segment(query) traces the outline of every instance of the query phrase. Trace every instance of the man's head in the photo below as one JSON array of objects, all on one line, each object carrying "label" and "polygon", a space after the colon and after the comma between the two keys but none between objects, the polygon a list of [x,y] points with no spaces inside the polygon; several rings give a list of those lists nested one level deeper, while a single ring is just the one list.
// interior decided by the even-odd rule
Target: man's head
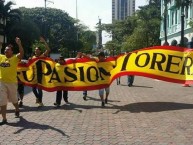
[{"label": "man's head", "polygon": [[99,52],[98,57],[100,61],[104,60],[105,58],[105,53],[103,52]]},{"label": "man's head", "polygon": [[4,54],[5,52],[6,57],[8,58],[12,57],[13,53],[13,47],[10,43],[5,49]]},{"label": "man's head", "polygon": [[40,47],[36,47],[35,50],[35,52],[34,52],[36,56],[40,56],[42,52]]},{"label": "man's head", "polygon": [[58,60],[58,61],[60,64],[64,63],[64,57],[62,56],[60,56]]}]

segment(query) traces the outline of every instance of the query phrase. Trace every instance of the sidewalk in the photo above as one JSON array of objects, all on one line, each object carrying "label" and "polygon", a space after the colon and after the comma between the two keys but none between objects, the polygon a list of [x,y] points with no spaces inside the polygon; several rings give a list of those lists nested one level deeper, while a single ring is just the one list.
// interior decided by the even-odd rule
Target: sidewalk
[{"label": "sidewalk", "polygon": [[87,102],[83,100],[81,91],[69,91],[69,104],[65,104],[62,99],[62,105],[59,109],[55,109],[53,104],[55,101],[55,92],[45,92],[44,90],[43,101],[45,106],[41,108],[38,108],[35,103],[35,98],[30,88],[26,88],[26,93],[24,97],[24,106],[21,110],[21,118],[14,118],[14,112],[12,104],[8,104],[8,110],[7,117],[9,124],[7,125],[0,126],[0,145],[82,145],[193,145],[193,87],[183,87],[179,84],[169,83],[152,79],[137,76],[135,78],[133,87],[128,87],[126,81],[127,77],[121,77],[121,85],[116,85],[116,81],[114,81],[110,88],[109,103],[102,109],[97,90],[88,92],[88,97]]}]

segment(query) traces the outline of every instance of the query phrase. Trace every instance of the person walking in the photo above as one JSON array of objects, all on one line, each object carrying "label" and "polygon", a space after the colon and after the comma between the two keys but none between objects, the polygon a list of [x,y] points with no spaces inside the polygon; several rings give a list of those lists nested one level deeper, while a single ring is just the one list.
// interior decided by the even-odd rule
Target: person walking
[{"label": "person walking", "polygon": [[62,98],[62,95],[64,100],[66,103],[70,103],[68,101],[68,91],[64,90],[58,90],[56,93],[56,102],[53,104],[57,107],[60,107]]},{"label": "person walking", "polygon": [[83,92],[83,100],[85,100],[86,102],[87,98],[87,90],[86,90],[84,91]]},{"label": "person walking", "polygon": [[[58,90],[56,93],[56,102],[53,104],[57,107],[60,107],[62,98],[62,95],[64,100],[67,104],[68,102],[68,91],[64,90]],[[60,67],[61,65],[65,64],[65,61],[63,56],[60,56],[58,60],[57,59],[56,67]]]},{"label": "person walking", "polygon": [[[34,51],[35,55],[31,58],[39,58],[48,57],[50,50],[49,46],[48,45],[43,37],[40,37],[40,42],[44,43],[46,49],[44,53],[42,53],[42,51],[40,47],[36,47],[35,49],[35,53]],[[42,89],[41,89],[37,87],[33,87],[32,90],[36,98],[36,104],[38,104],[38,107],[42,107],[43,105],[42,101],[43,93]],[[37,63],[38,70],[39,70],[43,69],[40,67],[42,67],[40,63],[40,65],[38,64]]]},{"label": "person walking", "polygon": [[[89,57],[90,59],[90,56],[86,55],[87,54],[83,55],[81,52],[77,54],[76,59],[80,58],[84,58],[84,57],[88,58]],[[87,92],[89,91],[85,90],[83,92],[83,100],[86,101],[87,99],[87,95],[88,93]]]},{"label": "person walking", "polygon": [[134,76],[132,75],[128,75],[127,78],[128,82],[127,80],[127,83],[129,87],[133,86],[134,78]]},{"label": "person walking", "polygon": [[[106,88],[99,89],[99,94],[101,101],[101,106],[104,107],[106,102],[107,105],[108,101],[108,97],[110,92],[110,87],[106,87]],[[106,60],[105,53],[103,52],[99,52],[98,57],[98,59],[92,58],[80,52],[78,54],[79,57],[84,57],[89,58],[94,61],[99,62],[104,62]],[[106,92],[105,99],[104,96],[104,92]]]},{"label": "person walking", "polygon": [[0,105],[2,117],[2,122],[0,122],[0,126],[1,125],[7,124],[7,120],[6,115],[7,105],[8,101],[12,103],[15,108],[15,117],[19,117],[20,113],[19,110],[17,94],[17,68],[18,64],[22,58],[24,54],[24,51],[21,42],[20,38],[16,37],[15,40],[15,41],[19,48],[19,53],[15,55],[13,52],[14,49],[12,45],[10,44],[5,48],[4,55],[0,54],[0,87],[1,91],[0,98]]},{"label": "person walking", "polygon": [[[18,103],[20,108],[24,107],[23,106],[23,104],[24,90],[25,86],[24,85],[20,80],[18,77],[18,90],[17,88],[18,96]],[[29,60],[23,59],[19,62],[22,64],[25,64],[29,62],[27,61]],[[26,58],[25,55],[24,58]]]},{"label": "person walking", "polygon": [[[99,89],[99,95],[101,99],[101,106],[104,107],[106,102],[107,105],[108,101],[108,97],[110,92],[110,87],[106,87],[106,88]],[[100,62],[104,62],[106,58],[105,57],[105,53],[104,52],[100,52],[98,55],[98,61]],[[104,98],[104,92],[106,92],[105,99]]]},{"label": "person walking", "polygon": [[18,87],[17,91],[19,96],[18,95],[19,106],[20,108],[23,107],[23,103],[24,91],[24,84],[22,84],[19,80],[18,83]]},{"label": "person walking", "polygon": [[117,85],[120,85],[121,77],[119,77],[116,79]]}]

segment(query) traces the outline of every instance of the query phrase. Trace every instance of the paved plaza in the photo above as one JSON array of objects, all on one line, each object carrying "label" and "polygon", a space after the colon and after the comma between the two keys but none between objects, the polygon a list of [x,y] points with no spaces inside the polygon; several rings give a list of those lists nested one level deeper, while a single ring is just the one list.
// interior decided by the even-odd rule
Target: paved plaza
[{"label": "paved plaza", "polygon": [[126,76],[121,77],[121,85],[117,85],[115,80],[110,87],[111,91],[109,97],[109,101],[103,109],[101,105],[97,90],[89,91],[87,101],[82,100],[82,91],[69,91],[69,104],[66,104],[62,99],[62,106],[56,109],[53,104],[55,101],[55,92],[44,92],[43,101],[45,107],[38,108],[35,103],[35,98],[29,87],[25,88],[24,106],[21,110],[21,118],[14,118],[14,112],[12,104],[8,104],[8,111],[7,115],[8,123],[7,125],[0,126],[0,145],[193,145],[193,87],[183,87],[179,84],[165,82],[153,79],[136,76],[133,87],[128,87],[126,81]]}]

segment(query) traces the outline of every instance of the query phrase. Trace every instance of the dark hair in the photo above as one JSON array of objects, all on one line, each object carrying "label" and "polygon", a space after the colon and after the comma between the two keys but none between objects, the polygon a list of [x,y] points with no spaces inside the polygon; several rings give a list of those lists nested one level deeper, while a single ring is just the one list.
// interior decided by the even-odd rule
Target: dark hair
[{"label": "dark hair", "polygon": [[105,53],[104,52],[100,52],[99,51],[98,56],[105,57]]},{"label": "dark hair", "polygon": [[39,49],[38,50],[42,51],[42,49],[38,46],[34,47]]},{"label": "dark hair", "polygon": [[59,59],[64,59],[64,57],[62,56],[60,56]]},{"label": "dark hair", "polygon": [[7,47],[11,48],[12,52],[13,50],[13,45],[11,44],[10,43]]}]

